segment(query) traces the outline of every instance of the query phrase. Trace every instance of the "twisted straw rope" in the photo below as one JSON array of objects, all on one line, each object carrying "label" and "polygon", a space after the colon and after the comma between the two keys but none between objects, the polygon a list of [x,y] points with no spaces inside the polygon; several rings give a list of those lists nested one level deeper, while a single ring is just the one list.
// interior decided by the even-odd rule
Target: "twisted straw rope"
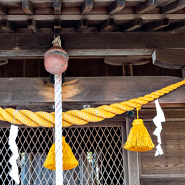
[{"label": "twisted straw rope", "polygon": [[[103,120],[106,118],[111,118],[115,116],[117,114],[121,114],[127,111],[129,111],[148,103],[149,102],[154,100],[154,99],[164,95],[185,84],[185,80],[182,81],[177,83],[176,83],[161,89],[161,90],[156,91],[139,98],[133,99],[119,103],[115,103],[110,105],[103,105],[99,107],[95,108],[90,108],[82,109],[81,111],[77,110],[72,110],[65,112],[63,112],[63,127],[67,127],[72,125],[74,124],[79,125],[83,125],[88,123],[89,122],[98,122]],[[17,110],[11,108],[3,109],[0,106],[0,120],[5,121],[7,121],[14,124],[18,124],[19,125],[24,124],[31,127],[40,127],[38,126],[47,127],[54,127],[55,123],[55,114],[54,112],[50,113],[40,111],[35,113],[28,110],[21,110],[17,111]]]}]

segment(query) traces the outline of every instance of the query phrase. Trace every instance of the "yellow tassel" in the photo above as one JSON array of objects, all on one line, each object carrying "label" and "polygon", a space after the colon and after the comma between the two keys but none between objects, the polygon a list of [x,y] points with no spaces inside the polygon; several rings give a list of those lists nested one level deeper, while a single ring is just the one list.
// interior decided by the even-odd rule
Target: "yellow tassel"
[{"label": "yellow tassel", "polygon": [[[135,151],[146,151],[151,150],[156,146],[153,143],[151,138],[146,128],[143,123],[143,119],[135,119],[132,124],[133,126],[130,131],[128,138],[127,137],[127,141],[124,146],[124,147],[126,150]],[[137,118],[138,118],[138,112],[139,108],[137,108]]]},{"label": "yellow tassel", "polygon": [[[78,162],[73,154],[73,153],[70,146],[65,142],[65,137],[62,137],[63,154],[63,170],[67,170],[75,168],[77,165],[78,167]],[[45,167],[48,169],[53,170],[57,169],[55,167],[55,142],[51,147],[47,156],[46,160],[44,164],[44,168]]]}]

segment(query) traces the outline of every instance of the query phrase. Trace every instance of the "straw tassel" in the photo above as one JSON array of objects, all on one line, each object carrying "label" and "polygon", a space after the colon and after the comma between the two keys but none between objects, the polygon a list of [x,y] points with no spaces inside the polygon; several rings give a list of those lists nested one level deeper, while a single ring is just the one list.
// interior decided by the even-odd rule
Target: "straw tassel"
[{"label": "straw tassel", "polygon": [[141,151],[139,152],[151,150],[155,147],[149,134],[146,128],[143,123],[143,121],[142,119],[138,119],[138,110],[141,108],[137,107],[137,119],[134,120],[132,124],[133,126],[130,131],[129,135],[127,139],[127,141],[124,146],[124,147],[126,150],[135,151]]},{"label": "straw tassel", "polygon": [[[78,164],[78,162],[75,157],[72,151],[70,146],[66,143],[65,138],[66,137],[62,137],[63,153],[63,170],[67,170],[75,168]],[[45,167],[48,169],[52,170],[56,170],[55,155],[55,142],[51,147],[48,154],[44,164],[44,168]]]}]

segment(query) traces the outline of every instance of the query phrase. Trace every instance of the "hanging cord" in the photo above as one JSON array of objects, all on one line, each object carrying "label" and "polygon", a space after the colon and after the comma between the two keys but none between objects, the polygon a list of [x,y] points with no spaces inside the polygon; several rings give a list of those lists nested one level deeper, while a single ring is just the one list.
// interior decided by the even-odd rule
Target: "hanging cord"
[{"label": "hanging cord", "polygon": [[[55,157],[56,175],[56,185],[63,185],[63,161],[62,136],[62,77],[61,73],[60,75],[55,74],[55,82],[54,86],[55,92]],[[57,46],[61,47],[61,43],[60,36],[58,36],[54,38],[53,43],[52,41],[53,46]]]},{"label": "hanging cord", "polygon": [[[67,127],[72,125],[74,124],[79,125],[83,125],[88,123],[89,122],[97,122],[101,121],[106,118],[111,118],[115,116],[117,114],[121,114],[127,111],[130,111],[145,104],[146,104],[151,101],[172,91],[185,84],[185,80],[176,83],[168,86],[159,90],[138,98],[129,100],[130,101],[125,101],[120,103],[116,103],[109,105],[103,105],[97,108],[90,108],[82,109],[81,111],[77,110],[72,110],[65,112],[62,113],[63,127]],[[54,112],[50,113],[40,111],[35,113],[27,110],[20,110],[13,116],[15,109],[8,108],[3,110],[0,106],[0,120],[5,121],[12,123],[12,122],[14,118],[14,124],[24,124],[31,127],[36,127],[40,126],[47,127],[54,127],[55,123],[55,114]]]}]

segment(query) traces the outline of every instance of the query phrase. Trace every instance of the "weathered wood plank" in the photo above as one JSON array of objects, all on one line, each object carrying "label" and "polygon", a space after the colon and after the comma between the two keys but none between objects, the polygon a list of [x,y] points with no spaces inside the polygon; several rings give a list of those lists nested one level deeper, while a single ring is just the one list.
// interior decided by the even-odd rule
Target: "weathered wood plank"
[{"label": "weathered wood plank", "polygon": [[[174,109],[173,107],[173,109],[167,108],[163,108],[164,116],[165,114],[166,119],[178,118],[183,120],[184,118],[185,120],[185,109],[183,108],[178,108]],[[149,118],[151,122],[152,121],[152,120],[156,115],[156,108],[152,109],[145,109],[141,108],[143,109],[139,110],[139,117],[142,119],[149,120]],[[134,115],[136,115],[136,111],[134,111]],[[148,124],[152,124],[152,122],[148,123]]]},{"label": "weathered wood plank", "polygon": [[[74,58],[89,57],[93,58],[98,57],[102,57],[124,56],[151,56],[153,51],[152,49],[66,49],[67,52],[70,58]],[[46,49],[44,50],[18,50],[20,49],[19,46],[15,46],[15,50],[9,50],[11,51],[4,50],[0,50],[0,57],[17,58],[34,58],[32,57],[39,58],[43,58],[44,55],[46,51]]]},{"label": "weathered wood plank", "polygon": [[125,7],[125,0],[116,0],[115,2],[111,4],[108,8],[108,13],[112,15],[115,14],[121,10]]},{"label": "weathered wood plank", "polygon": [[[185,169],[184,158],[185,157],[172,156],[174,157],[167,157],[163,155],[162,156],[154,157],[156,156],[149,157],[145,157],[141,158],[141,164],[142,174],[177,174],[184,174]],[[175,151],[174,152],[175,154]]]},{"label": "weathered wood plank", "polygon": [[144,2],[139,4],[135,7],[135,12],[136,14],[140,13],[141,14],[151,10],[157,6],[157,0],[148,0]]},{"label": "weathered wood plank", "polygon": [[172,2],[164,6],[162,6],[161,11],[161,13],[172,13],[185,7],[185,1],[183,0],[177,0],[174,2]]},{"label": "weathered wood plank", "polygon": [[[185,148],[184,143],[185,145],[185,140],[168,140],[162,139],[162,144],[161,146],[163,150],[164,154],[165,157],[168,158],[173,157],[177,156],[177,158],[180,157],[184,157]],[[151,158],[155,156],[156,149],[155,151],[155,149],[150,152],[142,153],[141,155],[143,160],[145,160],[145,158]],[[153,139],[155,145],[159,144],[157,142],[155,137],[155,140]],[[164,130],[162,131],[166,132],[169,130]],[[173,125],[175,128],[174,124]],[[175,152],[175,156],[174,155]]]},{"label": "weathered wood plank", "polygon": [[[153,174],[145,175],[141,175],[141,179],[143,180],[147,179],[148,181],[150,178],[151,182],[153,180],[157,180],[158,182],[159,178],[161,180],[165,180],[165,179],[170,181],[171,180],[178,180],[180,181],[181,179],[185,179],[185,174],[178,174],[174,173],[176,174]],[[177,182],[173,184],[172,183],[171,181],[170,185],[172,184],[173,185],[177,185],[178,182]],[[166,182],[161,182],[161,185],[162,185]],[[155,184],[155,183],[156,182],[152,183]],[[180,183],[178,184],[180,185]],[[182,182],[181,183],[182,185]]]},{"label": "weathered wood plank", "polygon": [[[166,140],[173,140],[177,142],[181,140],[184,141],[185,139],[185,127],[184,120],[180,121],[167,121],[162,123],[163,130],[161,132],[161,137],[164,142],[163,144],[165,144]],[[156,143],[157,139],[157,138],[153,133],[156,127],[155,126],[153,122],[154,121],[144,121],[144,124],[146,127],[154,142],[155,141]],[[174,113],[173,117],[178,118],[178,115],[175,115]],[[182,154],[179,155],[183,155],[183,152]],[[184,112],[183,110],[182,113]],[[184,147],[183,145],[182,147]],[[148,153],[150,153],[149,151]],[[174,155],[173,153],[172,155]]]},{"label": "weathered wood plank", "polygon": [[[102,103],[109,104],[115,102],[120,102],[142,96],[162,88],[166,86],[177,82],[181,80],[181,79],[174,77],[114,77],[95,77],[93,78],[66,78],[66,81],[63,85],[63,102],[72,102],[76,103],[81,102],[82,104],[90,102],[93,103]],[[54,102],[53,85],[49,83],[49,79],[40,79],[36,78],[22,79],[23,78],[17,79],[12,78],[8,79],[4,78],[5,79],[0,79],[0,105],[10,104],[9,105],[33,103],[50,103]],[[185,91],[185,86],[183,86],[178,89],[164,96],[159,99],[161,106],[183,106],[185,103],[185,97],[183,96]],[[145,107],[152,107],[155,105],[152,103],[148,103]]]}]

